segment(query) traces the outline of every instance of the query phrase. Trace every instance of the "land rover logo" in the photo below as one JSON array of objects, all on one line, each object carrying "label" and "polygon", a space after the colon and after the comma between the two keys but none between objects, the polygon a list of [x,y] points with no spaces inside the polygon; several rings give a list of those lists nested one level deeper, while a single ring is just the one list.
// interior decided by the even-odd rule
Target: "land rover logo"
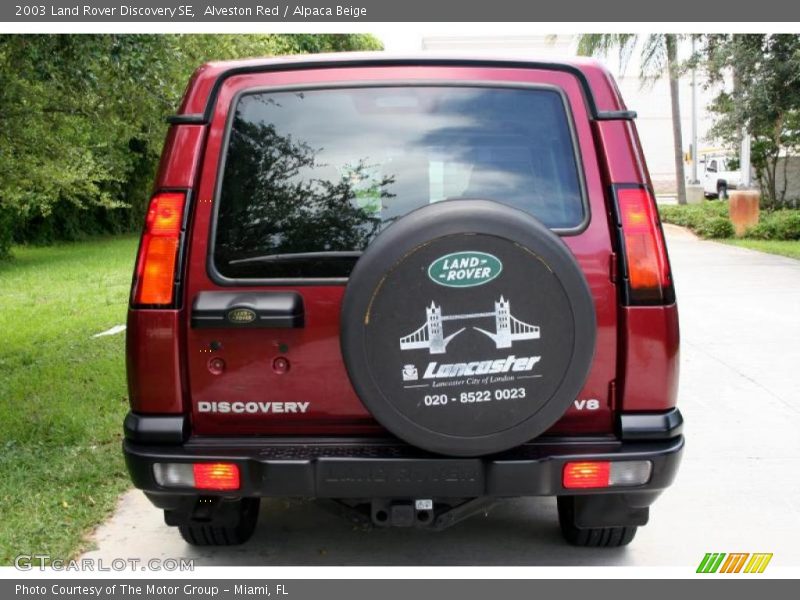
[{"label": "land rover logo", "polygon": [[252,310],[248,308],[234,308],[227,313],[226,317],[229,322],[239,324],[252,323],[256,318],[256,313]]},{"label": "land rover logo", "polygon": [[471,287],[484,284],[496,278],[501,272],[503,267],[501,261],[493,255],[483,252],[463,251],[445,255],[432,262],[428,269],[428,275],[431,280],[438,284],[449,287]]}]

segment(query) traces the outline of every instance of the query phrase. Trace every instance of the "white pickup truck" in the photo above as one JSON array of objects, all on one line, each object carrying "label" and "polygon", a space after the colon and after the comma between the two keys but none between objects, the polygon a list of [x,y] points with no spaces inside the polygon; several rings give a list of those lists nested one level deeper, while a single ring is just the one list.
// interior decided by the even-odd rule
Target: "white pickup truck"
[{"label": "white pickup truck", "polygon": [[721,153],[710,153],[706,154],[700,153],[701,158],[699,164],[701,173],[700,178],[706,198],[711,198],[716,197],[722,199],[727,199],[729,190],[736,189],[740,185],[741,179],[741,175],[739,170],[732,170],[729,165],[732,161],[732,156]]}]

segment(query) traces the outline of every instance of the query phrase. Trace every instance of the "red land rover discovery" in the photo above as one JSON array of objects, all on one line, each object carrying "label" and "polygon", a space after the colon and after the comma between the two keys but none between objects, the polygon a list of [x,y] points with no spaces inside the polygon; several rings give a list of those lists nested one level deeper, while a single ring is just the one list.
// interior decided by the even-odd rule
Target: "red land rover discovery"
[{"label": "red land rover discovery", "polygon": [[683,444],[681,415],[675,406],[678,374],[678,318],[666,249],[647,169],[633,121],[610,74],[599,63],[437,58],[397,58],[372,54],[210,63],[196,70],[169,131],[140,246],[128,317],[127,362],[131,411],[125,421],[124,453],[133,480],[191,544],[237,544],[253,535],[261,497],[333,498],[379,526],[447,527],[503,497],[555,496],[565,540],[585,546],[624,546],[647,521],[650,505],[675,476]]}]

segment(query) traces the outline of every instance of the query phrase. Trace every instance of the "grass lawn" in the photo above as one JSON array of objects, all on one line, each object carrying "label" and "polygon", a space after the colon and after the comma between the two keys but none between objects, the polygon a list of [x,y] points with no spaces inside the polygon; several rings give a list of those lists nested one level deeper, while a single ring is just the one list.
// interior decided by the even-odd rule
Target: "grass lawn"
[{"label": "grass lawn", "polygon": [[83,548],[85,534],[109,514],[119,493],[129,485],[121,454],[121,427],[127,404],[124,364],[124,333],[92,339],[92,335],[124,323],[137,238],[129,236],[41,248],[14,248],[15,259],[0,263],[0,494],[0,564],[9,565],[17,554],[48,554],[54,558],[71,558]]},{"label": "grass lawn", "polygon": [[800,240],[783,241],[773,240],[732,239],[726,239],[724,240],[717,240],[728,244],[750,249],[773,254],[781,255],[800,260]]}]

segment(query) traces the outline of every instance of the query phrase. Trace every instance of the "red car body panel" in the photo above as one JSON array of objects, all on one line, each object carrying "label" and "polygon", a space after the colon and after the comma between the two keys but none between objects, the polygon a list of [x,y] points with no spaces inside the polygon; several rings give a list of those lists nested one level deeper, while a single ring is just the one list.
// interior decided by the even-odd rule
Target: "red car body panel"
[{"label": "red car body panel", "polygon": [[[580,265],[595,299],[597,339],[594,361],[584,387],[576,400],[599,399],[598,410],[580,410],[574,405],[550,431],[561,434],[613,434],[616,411],[660,411],[675,404],[677,373],[677,312],[675,306],[623,307],[620,298],[614,234],[608,218],[613,184],[650,184],[634,125],[628,120],[593,121],[584,88],[574,72],[541,68],[512,68],[497,65],[387,64],[364,66],[351,54],[343,64],[288,70],[297,60],[214,63],[203,66],[192,76],[179,113],[203,115],[210,100],[212,104],[209,124],[174,123],[168,135],[155,188],[191,190],[191,234],[187,236],[181,307],[176,310],[131,309],[128,324],[128,366],[132,411],[147,414],[184,413],[190,415],[193,435],[348,435],[385,433],[358,399],[348,379],[339,346],[339,317],[344,287],[340,285],[283,287],[273,286],[223,287],[212,281],[207,268],[210,234],[222,147],[229,110],[236,94],[244,89],[362,82],[502,82],[556,86],[564,92],[571,110],[582,163],[591,218],[584,232],[561,237]],[[293,290],[302,295],[305,311],[305,327],[294,329],[191,329],[190,316],[192,301],[201,290]],[[286,402],[313,401],[308,413],[290,416],[213,414],[196,412],[199,401],[232,401],[276,400]],[[592,89],[595,111],[625,111],[614,81],[602,65],[589,60],[570,63],[570,69],[577,70]],[[279,373],[271,366],[279,355],[290,360],[289,372]],[[222,358],[225,371],[215,375],[209,368],[210,359]],[[279,70],[236,74],[245,68],[279,65]],[[312,57],[313,63],[332,59]]]},{"label": "red car body panel", "polygon": [[[617,379],[617,393],[620,410],[628,412],[642,412],[666,410],[676,406],[679,370],[679,327],[677,305],[673,304],[668,306],[630,306],[621,308],[620,323],[620,334],[619,375]],[[652,185],[635,125],[629,121],[606,121],[595,124],[597,145],[601,154],[607,158],[604,162],[607,190],[616,185],[640,184],[652,189]]]},{"label": "red car body panel", "polygon": [[136,412],[146,414],[178,414],[184,412],[183,354],[181,342],[183,335],[181,331],[183,311],[171,310],[130,310],[128,314],[126,342],[126,347],[129,399],[132,409]]},{"label": "red car body panel", "polygon": [[628,307],[623,310],[622,329],[626,335],[621,357],[619,389],[622,410],[629,412],[664,411],[676,406],[679,368],[679,333],[677,308],[675,304],[669,306],[639,307]]},{"label": "red car body panel", "polygon": [[191,189],[194,184],[203,155],[203,145],[205,141],[205,126],[186,124],[179,127],[171,127],[166,138],[158,171],[155,185],[156,189],[165,189],[174,188]]}]

